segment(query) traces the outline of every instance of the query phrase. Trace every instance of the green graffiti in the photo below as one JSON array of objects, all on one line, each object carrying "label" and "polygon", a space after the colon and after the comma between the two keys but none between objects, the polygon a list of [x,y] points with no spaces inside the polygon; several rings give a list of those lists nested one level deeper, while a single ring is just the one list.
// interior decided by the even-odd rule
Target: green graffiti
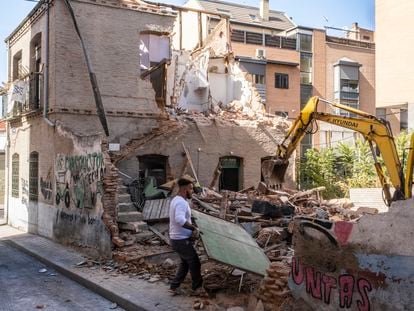
[{"label": "green graffiti", "polygon": [[77,208],[82,209],[87,208],[91,209],[96,206],[98,195],[103,196],[103,177],[105,173],[105,170],[103,154],[94,152],[94,153],[83,155],[76,155],[72,156],[58,155],[56,159],[56,166],[57,180],[61,180],[57,184],[57,191],[56,202],[58,206],[63,201],[68,209],[71,201]]}]

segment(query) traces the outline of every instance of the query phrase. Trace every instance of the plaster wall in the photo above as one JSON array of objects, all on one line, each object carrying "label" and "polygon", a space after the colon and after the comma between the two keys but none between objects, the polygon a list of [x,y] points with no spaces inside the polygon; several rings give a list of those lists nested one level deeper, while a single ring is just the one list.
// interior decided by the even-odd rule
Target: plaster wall
[{"label": "plaster wall", "polygon": [[376,72],[377,85],[376,89],[377,103],[378,108],[385,107],[398,106],[414,102],[414,95],[412,86],[414,82],[413,67],[411,64],[414,51],[414,31],[411,21],[411,17],[414,13],[414,3],[411,1],[376,0],[375,11],[376,26],[375,33],[377,63]]},{"label": "plaster wall", "polygon": [[[53,128],[48,125],[41,119],[24,120],[21,124],[12,124],[10,132],[9,163],[13,154],[19,154],[19,197],[11,197],[11,183],[8,188],[8,198],[9,224],[28,232],[41,235],[61,243],[84,247],[86,251],[92,254],[106,257],[110,254],[111,244],[110,236],[102,220],[103,209],[102,204],[102,180],[104,172],[100,145],[101,139],[99,135],[79,137],[69,132],[60,126]],[[39,153],[38,187],[38,200],[29,200],[29,185],[30,181],[29,168],[29,156],[34,151]],[[7,168],[8,180],[12,179],[11,165]]]},{"label": "plaster wall", "polygon": [[[295,298],[304,300],[313,310],[337,310],[342,307],[351,310],[409,310],[414,302],[412,294],[414,287],[414,247],[412,241],[414,237],[414,231],[410,220],[414,215],[414,199],[393,203],[388,212],[375,215],[365,215],[356,222],[339,221],[335,222],[301,219],[295,220],[294,240],[295,256],[292,262],[292,271],[289,281],[289,286]],[[303,230],[297,230],[300,226]]]}]

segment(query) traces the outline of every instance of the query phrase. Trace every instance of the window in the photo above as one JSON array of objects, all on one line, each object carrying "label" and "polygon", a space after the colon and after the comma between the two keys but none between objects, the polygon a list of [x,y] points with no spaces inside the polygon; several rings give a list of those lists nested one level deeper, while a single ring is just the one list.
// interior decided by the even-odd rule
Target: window
[{"label": "window", "polygon": [[12,157],[12,197],[14,197],[18,198],[19,196],[19,156],[16,152]]},{"label": "window", "polygon": [[306,53],[301,53],[300,58],[300,79],[301,84],[311,84],[312,82],[312,54]]},{"label": "window", "polygon": [[18,51],[13,57],[13,70],[12,79],[13,81],[19,79],[22,75],[23,68],[22,63],[22,51]]},{"label": "window", "polygon": [[249,14],[249,16],[253,22],[258,21],[258,20],[257,16],[253,14]]},{"label": "window", "polygon": [[368,36],[364,35],[363,38],[363,40],[370,40],[370,36]]},{"label": "window", "polygon": [[38,185],[39,165],[38,167],[39,161],[39,156],[38,152],[32,152],[31,154],[30,152],[29,165],[29,200],[33,201],[37,201],[38,199]]},{"label": "window", "polygon": [[246,32],[246,44],[252,44],[259,45],[263,45],[263,35],[262,33]]},{"label": "window", "polygon": [[241,30],[234,30],[234,28],[231,32],[231,41],[235,42],[239,42],[244,43],[245,41],[245,32]]},{"label": "window", "polygon": [[140,54],[140,67],[142,71],[145,71],[152,67],[157,65],[165,59],[170,59],[170,41],[169,36],[157,33],[144,33],[146,32],[140,34],[140,44],[139,48]]},{"label": "window", "polygon": [[300,100],[301,108],[303,108],[307,103],[310,97],[312,97],[313,92],[313,88],[312,85],[301,84],[300,89]]},{"label": "window", "polygon": [[281,37],[279,36],[275,36],[266,34],[265,37],[265,46],[276,47],[280,48],[281,46]]},{"label": "window", "polygon": [[312,35],[303,34],[299,34],[298,36],[299,40],[299,51],[310,52],[312,52]]},{"label": "window", "polygon": [[253,80],[254,84],[265,84],[265,77],[264,75],[254,74],[253,75]]},{"label": "window", "polygon": [[[359,109],[359,64],[348,59],[342,59],[334,65],[334,99],[342,104],[347,105],[353,108]],[[354,116],[353,114],[341,110],[337,110],[341,115],[346,116]]]},{"label": "window", "polygon": [[289,89],[289,78],[288,74],[279,73],[275,73],[275,88]]},{"label": "window", "polygon": [[31,72],[30,79],[30,109],[37,109],[40,107],[42,87],[41,70],[41,33],[34,36],[31,42],[30,51],[30,74]]},{"label": "window", "polygon": [[286,118],[288,117],[288,112],[284,111],[277,111],[276,110],[275,115]]}]

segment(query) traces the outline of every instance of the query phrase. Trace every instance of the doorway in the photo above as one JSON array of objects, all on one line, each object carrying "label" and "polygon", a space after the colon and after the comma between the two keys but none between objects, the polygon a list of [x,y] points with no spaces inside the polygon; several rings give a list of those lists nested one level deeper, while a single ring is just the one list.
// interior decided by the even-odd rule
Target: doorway
[{"label": "doorway", "polygon": [[156,180],[156,186],[160,186],[166,182],[166,176],[167,156],[160,155],[156,155],[152,154],[153,155],[148,155],[138,156],[139,166],[139,170],[143,173],[145,178],[152,177]]},{"label": "doorway", "polygon": [[224,157],[220,158],[221,173],[219,181],[219,190],[225,190],[236,191],[236,192],[240,190],[242,186],[242,158],[238,157],[230,156],[232,157]]}]

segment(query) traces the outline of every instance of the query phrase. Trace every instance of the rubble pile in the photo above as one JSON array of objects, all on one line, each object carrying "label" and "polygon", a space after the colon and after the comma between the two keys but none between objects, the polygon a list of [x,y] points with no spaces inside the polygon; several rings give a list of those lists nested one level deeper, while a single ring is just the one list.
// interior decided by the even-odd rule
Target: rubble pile
[{"label": "rubble pile", "polygon": [[[252,294],[263,304],[265,310],[278,310],[291,299],[287,284],[289,268],[294,251],[291,247],[292,232],[290,226],[294,217],[313,217],[324,220],[355,220],[368,211],[360,210],[356,211],[352,210],[352,203],[345,199],[324,200],[322,194],[325,189],[321,187],[304,191],[285,189],[281,190],[269,189],[262,181],[257,187],[253,187],[236,192],[225,190],[218,192],[211,188],[201,188],[201,191],[193,195],[192,208],[215,217],[240,225],[253,237],[271,262],[265,279],[250,273],[241,275],[233,272],[239,270],[229,266],[209,261],[201,241],[195,245],[203,266],[204,287],[210,295],[216,292],[224,292]],[[179,260],[169,245],[168,228],[168,219],[163,219],[147,221],[147,228],[138,232],[124,231],[119,236],[126,241],[126,246],[116,249],[112,255],[117,264],[115,268],[119,273],[126,273],[151,282],[163,281],[167,284],[173,277]],[[174,194],[174,182],[171,181],[169,190]],[[202,304],[196,307],[202,309],[206,306]],[[150,205],[161,207],[162,203]]]}]

